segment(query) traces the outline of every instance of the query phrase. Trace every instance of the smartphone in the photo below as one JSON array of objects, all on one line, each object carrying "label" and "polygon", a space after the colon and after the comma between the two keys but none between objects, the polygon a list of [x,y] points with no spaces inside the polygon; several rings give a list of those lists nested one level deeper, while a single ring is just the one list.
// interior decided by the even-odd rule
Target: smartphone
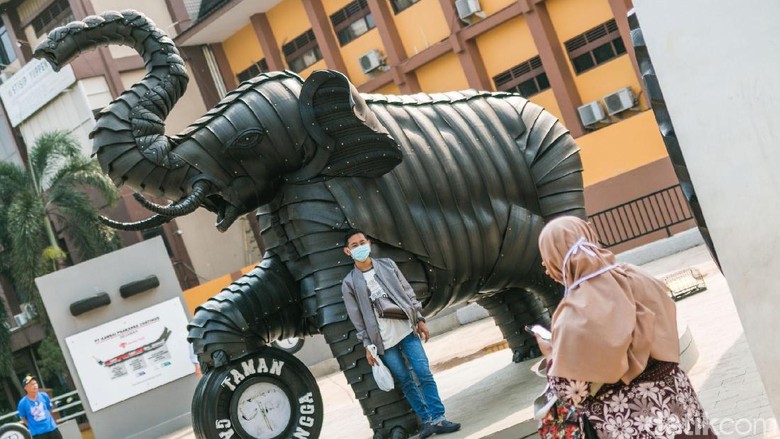
[{"label": "smartphone", "polygon": [[524,326],[526,331],[533,335],[537,335],[545,340],[551,340],[551,332],[547,329],[542,326],[537,324],[538,325]]}]

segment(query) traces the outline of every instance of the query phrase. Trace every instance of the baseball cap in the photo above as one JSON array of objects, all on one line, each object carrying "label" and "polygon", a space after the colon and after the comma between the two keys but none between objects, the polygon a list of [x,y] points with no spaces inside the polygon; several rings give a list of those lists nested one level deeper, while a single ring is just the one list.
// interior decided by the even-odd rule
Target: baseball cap
[{"label": "baseball cap", "polygon": [[24,387],[32,381],[37,379],[34,376],[30,375],[26,375],[22,380],[21,385],[22,383],[22,387]]}]

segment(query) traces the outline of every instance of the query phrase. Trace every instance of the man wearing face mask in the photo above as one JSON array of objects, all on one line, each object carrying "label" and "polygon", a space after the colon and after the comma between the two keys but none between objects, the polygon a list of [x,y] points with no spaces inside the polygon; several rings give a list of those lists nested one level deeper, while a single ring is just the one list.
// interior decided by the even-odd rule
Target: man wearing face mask
[{"label": "man wearing face mask", "polygon": [[[372,367],[376,362],[367,346],[376,345],[378,354],[391,373],[415,412],[425,424],[419,435],[423,439],[435,434],[451,433],[460,429],[460,424],[448,421],[445,417],[445,409],[442,403],[420,339],[427,342],[430,335],[418,301],[413,290],[393,260],[386,258],[370,258],[371,242],[362,231],[352,229],[345,236],[346,246],[343,251],[354,259],[354,268],[342,281],[342,295],[350,319],[357,330],[357,337],[364,345],[368,362]],[[419,386],[404,362],[405,357],[418,379]]]}]

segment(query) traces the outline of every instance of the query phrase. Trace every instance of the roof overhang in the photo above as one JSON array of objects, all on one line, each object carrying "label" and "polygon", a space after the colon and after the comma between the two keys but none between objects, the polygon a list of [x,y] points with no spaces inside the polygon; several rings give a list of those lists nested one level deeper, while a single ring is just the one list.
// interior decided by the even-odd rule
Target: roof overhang
[{"label": "roof overhang", "polygon": [[196,46],[205,44],[220,43],[224,41],[239,30],[250,23],[250,17],[255,14],[266,12],[278,4],[282,0],[230,0],[200,21],[191,26],[178,35],[174,40],[178,46]]}]

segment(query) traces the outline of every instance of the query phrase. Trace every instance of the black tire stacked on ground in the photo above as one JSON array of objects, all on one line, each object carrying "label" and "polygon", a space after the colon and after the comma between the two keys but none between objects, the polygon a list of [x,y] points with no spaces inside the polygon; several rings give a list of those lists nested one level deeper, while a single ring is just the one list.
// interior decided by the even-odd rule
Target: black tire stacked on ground
[{"label": "black tire stacked on ground", "polygon": [[284,363],[279,374],[259,371],[245,377],[245,383],[251,383],[251,379],[273,383],[286,393],[291,407],[291,414],[289,422],[283,431],[273,439],[291,439],[301,427],[312,438],[319,437],[322,428],[324,411],[321,395],[315,378],[304,364],[294,356],[281,350],[268,347],[235,361],[226,366],[211,369],[202,377],[195,391],[191,412],[195,437],[199,439],[207,439],[221,437],[232,429],[235,438],[254,439],[241,431],[237,417],[234,399],[238,397],[242,388],[240,383],[235,383],[233,390],[222,383],[231,377],[231,370],[243,371],[241,363],[247,361],[253,361],[256,366],[261,358],[270,367],[274,360]]},{"label": "black tire stacked on ground", "polygon": [[29,431],[24,425],[17,423],[11,423],[0,426],[0,437],[11,439],[32,439],[32,436]]},{"label": "black tire stacked on ground", "polygon": [[374,381],[372,371],[366,358],[365,349],[361,342],[357,340],[355,327],[348,321],[327,325],[322,328],[322,332],[340,366],[362,407],[376,438],[385,438],[390,437],[392,430],[399,427],[403,428],[410,436],[417,432],[420,426],[418,418],[399,388],[387,392],[380,390]]},{"label": "black tire stacked on ground", "polygon": [[504,338],[513,352],[513,361],[517,363],[541,355],[534,337],[525,331],[525,326],[539,324],[549,328],[551,314],[558,302],[548,296],[544,298],[530,291],[522,289],[511,289],[478,301],[478,304],[485,308],[501,331]]}]

